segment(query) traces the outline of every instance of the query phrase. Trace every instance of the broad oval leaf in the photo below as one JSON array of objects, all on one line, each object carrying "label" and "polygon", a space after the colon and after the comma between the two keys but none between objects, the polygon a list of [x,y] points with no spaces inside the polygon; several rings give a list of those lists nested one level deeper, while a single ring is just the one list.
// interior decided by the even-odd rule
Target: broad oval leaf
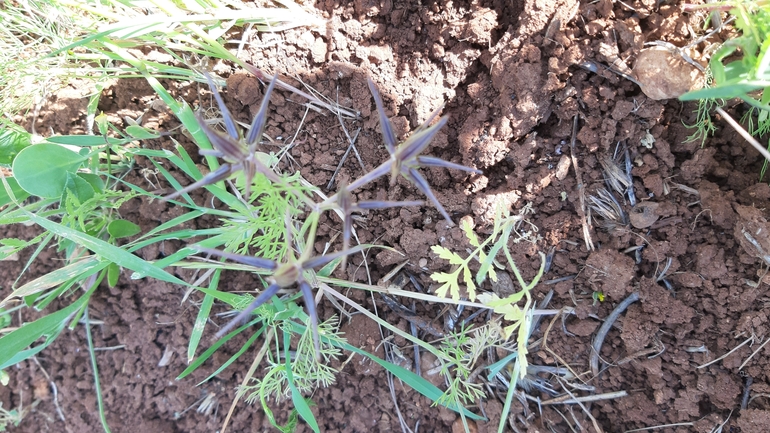
[{"label": "broad oval leaf", "polygon": [[61,196],[65,189],[68,173],[75,173],[85,158],[61,146],[48,143],[41,143],[23,149],[16,157],[13,163],[13,170],[14,176],[21,187],[26,191],[31,194],[46,198],[57,198]]},{"label": "broad oval leaf", "polygon": [[94,189],[89,182],[80,177],[75,173],[68,173],[66,175],[66,191],[76,197],[80,203],[82,203],[92,198],[95,192]]},{"label": "broad oval leaf", "polygon": [[107,228],[109,234],[114,238],[120,238],[129,237],[138,234],[141,230],[139,226],[129,221],[121,219],[117,219],[110,222]]},{"label": "broad oval leaf", "polygon": [[104,192],[105,184],[101,177],[95,174],[91,173],[77,173],[77,177],[78,176],[83,179],[90,184],[94,191],[99,193]]},{"label": "broad oval leaf", "polygon": [[114,263],[110,263],[107,268],[108,287],[113,288],[117,285],[120,273],[120,267]]}]

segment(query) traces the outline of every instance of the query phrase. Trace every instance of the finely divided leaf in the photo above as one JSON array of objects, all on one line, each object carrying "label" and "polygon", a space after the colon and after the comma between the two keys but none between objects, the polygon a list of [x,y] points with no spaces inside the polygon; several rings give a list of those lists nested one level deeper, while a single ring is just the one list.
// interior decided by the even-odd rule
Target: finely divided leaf
[{"label": "finely divided leaf", "polygon": [[441,258],[447,260],[454,265],[461,265],[465,263],[464,259],[455,253],[448,249],[440,246],[432,246],[431,250],[435,253]]},{"label": "finely divided leaf", "polygon": [[459,274],[459,269],[451,274],[443,273],[435,273],[431,275],[431,279],[442,284],[436,291],[436,295],[440,297],[447,297],[447,291],[451,292],[452,298],[454,300],[459,300],[460,296],[460,290],[458,282],[457,282]]}]

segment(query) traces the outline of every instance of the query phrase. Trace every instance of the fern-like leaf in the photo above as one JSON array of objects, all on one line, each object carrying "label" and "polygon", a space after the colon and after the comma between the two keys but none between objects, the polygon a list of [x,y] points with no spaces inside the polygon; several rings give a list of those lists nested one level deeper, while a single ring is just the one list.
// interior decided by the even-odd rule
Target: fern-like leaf
[{"label": "fern-like leaf", "polygon": [[460,298],[460,288],[458,282],[459,273],[460,269],[458,268],[454,273],[433,273],[430,278],[439,283],[443,283],[436,291],[436,295],[440,297],[447,297],[447,292],[450,292],[453,300],[458,301]]},{"label": "fern-like leaf", "polygon": [[432,246],[431,250],[441,258],[449,261],[453,265],[461,265],[466,261],[462,257],[448,249],[444,247],[438,246]]},{"label": "fern-like leaf", "polygon": [[431,279],[444,284],[436,290],[436,294],[442,297],[446,297],[448,291],[451,295],[453,300],[458,301],[461,296],[458,280],[461,272],[464,283],[465,283],[468,297],[471,301],[475,301],[476,295],[476,286],[473,280],[472,274],[469,268],[469,262],[475,256],[472,255],[465,259],[448,249],[440,246],[432,246],[431,250],[441,258],[447,260],[453,265],[459,266],[455,271],[450,274],[446,273],[435,273],[431,275]]}]

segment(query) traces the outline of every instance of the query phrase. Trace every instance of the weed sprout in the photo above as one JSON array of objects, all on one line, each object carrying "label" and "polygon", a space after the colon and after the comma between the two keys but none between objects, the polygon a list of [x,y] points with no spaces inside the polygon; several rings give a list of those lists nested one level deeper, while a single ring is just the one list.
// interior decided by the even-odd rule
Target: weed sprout
[{"label": "weed sprout", "polygon": [[208,83],[222,114],[227,134],[223,135],[210,127],[200,113],[196,113],[196,118],[200,126],[213,146],[213,150],[199,149],[200,155],[209,155],[224,159],[226,163],[196,182],[165,197],[164,200],[171,200],[192,190],[224,180],[239,171],[243,171],[245,179],[245,192],[244,197],[249,198],[254,176],[258,172],[268,177],[271,181],[280,183],[281,179],[260,160],[257,148],[265,127],[267,110],[270,97],[276,83],[277,75],[273,77],[266,91],[258,112],[252,122],[251,127],[244,140],[242,140],[232,116],[226,107],[210,75],[205,73]]},{"label": "weed sprout", "polygon": [[[418,170],[423,167],[441,167],[475,173],[481,171],[432,157],[420,156],[440,129],[448,122],[446,116],[431,126],[441,108],[437,109],[409,138],[399,145],[390,122],[385,113],[382,101],[371,79],[368,83],[374,97],[379,115],[385,145],[390,155],[390,159],[348,185],[342,185],[337,193],[320,204],[314,202],[304,194],[297,194],[311,207],[307,219],[312,223],[307,235],[307,245],[313,245],[320,213],[329,210],[340,211],[343,222],[343,247],[341,251],[317,257],[311,256],[312,248],[305,248],[296,260],[291,254],[291,239],[286,239],[288,255],[283,262],[267,258],[249,256],[205,248],[197,250],[260,269],[270,271],[269,285],[246,309],[217,333],[218,339],[247,318],[256,309],[271,299],[279,290],[296,284],[301,292],[310,320],[316,353],[320,354],[320,344],[318,334],[318,319],[311,286],[304,276],[305,272],[324,265],[336,259],[340,259],[344,271],[348,255],[363,250],[365,246],[350,247],[353,213],[382,208],[421,205],[421,201],[390,202],[386,201],[367,201],[355,202],[351,192],[391,172],[391,184],[395,183],[398,175],[404,176],[429,198],[447,221],[454,224]],[[265,175],[269,181],[276,185],[286,185],[285,181],[262,162],[257,148],[264,130],[269,99],[276,84],[276,76],[271,80],[257,114],[253,120],[249,132],[242,138],[230,113],[210,76],[205,74],[224,119],[226,135],[211,129],[200,114],[196,114],[196,120],[213,146],[212,150],[201,149],[199,154],[218,157],[226,161],[221,166],[198,181],[164,198],[170,200],[190,191],[228,178],[241,170],[245,178],[245,197],[249,201],[253,180],[257,173]]]},{"label": "weed sprout", "polygon": [[304,272],[324,265],[336,259],[361,250],[364,247],[358,246],[351,249],[316,257],[310,257],[311,248],[306,249],[301,257],[297,259],[291,259],[285,263],[280,263],[267,259],[225,252],[213,249],[199,248],[200,252],[216,255],[254,268],[272,271],[272,275],[267,278],[269,287],[253,300],[251,304],[225,326],[217,332],[216,337],[220,338],[245,320],[251,313],[277,294],[279,290],[297,284],[302,294],[310,321],[316,354],[320,356],[320,342],[318,332],[318,318],[311,286],[304,277]]},{"label": "weed sprout", "polygon": [[[481,171],[433,157],[418,156],[423,152],[439,130],[447,123],[447,117],[442,117],[436,124],[430,125],[443,107],[439,107],[429,117],[412,135],[399,145],[396,138],[392,125],[385,112],[381,98],[373,82],[369,78],[368,83],[377,106],[384,142],[390,155],[390,159],[349,185],[348,190],[353,191],[365,185],[390,172],[391,176],[391,185],[395,184],[398,174],[402,175],[417,187],[421,192],[427,196],[446,220],[452,225],[454,224],[450,217],[431,190],[427,182],[417,169],[424,167],[441,167],[460,170],[480,175]],[[335,195],[328,200],[333,202],[338,199]]]}]

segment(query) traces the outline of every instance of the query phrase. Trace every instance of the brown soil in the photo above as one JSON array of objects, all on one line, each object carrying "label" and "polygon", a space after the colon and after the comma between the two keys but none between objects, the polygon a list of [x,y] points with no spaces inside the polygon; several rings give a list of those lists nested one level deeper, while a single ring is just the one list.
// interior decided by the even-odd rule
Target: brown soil
[{"label": "brown soil", "polygon": [[[347,121],[348,131],[362,128],[356,144],[367,170],[387,159],[366,77],[372,77],[401,138],[417,127],[444,101],[449,122],[426,153],[483,170],[478,177],[441,169],[424,170],[435,193],[455,221],[470,214],[479,232],[486,232],[496,204],[503,199],[515,212],[532,202],[531,222],[540,229],[538,242],[512,245],[513,254],[528,280],[537,272],[537,252],[554,249],[553,265],[543,281],[576,275],[574,279],[536,287],[536,299],[555,289],[550,308],[575,307],[564,329],[557,318],[546,344],[530,353],[533,365],[569,365],[596,393],[625,390],[628,396],[585,405],[603,431],[614,432],[666,424],[685,423],[657,431],[709,431],[730,417],[723,431],[770,432],[770,362],[762,350],[741,369],[741,365],[770,335],[763,251],[770,251],[767,216],[770,187],[758,181],[761,157],[725,126],[703,146],[686,140],[694,119],[694,105],[648,99],[635,84],[599,67],[597,74],[575,66],[584,61],[630,66],[645,41],[664,40],[682,47],[702,24],[696,16],[682,15],[676,6],[654,0],[579,2],[574,0],[454,1],[357,0],[351,3],[316,0],[316,13],[327,20],[326,28],[257,35],[242,55],[263,70],[281,72],[287,81],[304,82],[322,94],[360,112],[360,121]],[[179,305],[185,289],[151,280],[133,281],[123,275],[116,289],[99,288],[90,305],[95,343],[97,354],[108,421],[113,431],[182,432],[217,431],[252,358],[246,355],[208,384],[194,386],[239,348],[235,343],[187,380],[174,380],[185,367],[187,342],[197,309],[189,302]],[[37,405],[15,431],[100,432],[85,330],[67,331],[34,361],[9,369],[11,384],[0,389],[3,408]],[[336,384],[311,395],[322,431],[400,431],[384,370],[356,356],[344,366]],[[568,157],[573,116],[581,115],[575,152],[588,193],[604,185],[601,162],[621,140],[630,148],[637,201],[652,203],[653,223],[591,230],[596,251],[588,251],[583,241],[578,183]],[[446,224],[432,205],[370,213],[357,229],[361,241],[388,244],[407,254],[409,270],[427,286],[430,272],[449,269],[428,247],[438,244],[464,252],[461,231]],[[348,143],[336,117],[310,111],[301,125],[304,109],[298,96],[280,92],[272,98],[267,136],[286,141],[300,129],[292,163],[310,183],[326,186]],[[580,407],[514,402],[510,424],[520,431],[592,431],[592,420]],[[440,408],[396,382],[397,403],[411,429],[423,431],[462,431],[456,413]],[[153,94],[144,81],[122,81],[105,91],[101,108],[118,122],[147,110]],[[84,108],[82,95],[71,89],[43,109],[36,125],[37,131],[83,132]],[[216,73],[230,76],[224,100],[240,121],[248,122],[262,99],[257,80],[217,64]],[[135,200],[120,209],[123,216],[146,230],[183,212],[164,203]],[[619,319],[602,344],[599,377],[590,374],[591,344],[599,326],[619,302],[635,291],[641,297]],[[422,200],[422,194],[402,178],[391,188],[386,178],[357,193],[357,199]],[[342,329],[352,344],[374,352],[381,340],[378,328],[356,315]],[[230,432],[270,430],[270,424],[258,406],[239,405]],[[472,431],[496,431],[503,403],[493,397],[481,404],[490,421],[474,424]],[[403,258],[384,251],[368,263],[375,282]],[[3,298],[32,252],[0,267]],[[57,254],[47,249],[25,275],[25,281],[57,267]],[[145,126],[167,130],[177,125],[169,112],[152,110],[145,116]],[[362,175],[360,165],[350,157],[335,180],[335,186]],[[178,95],[195,104],[211,104],[195,85],[176,89]],[[139,252],[151,261],[180,248],[181,242],[168,243]],[[233,289],[255,284],[249,275],[233,274],[226,279]],[[35,230],[15,225],[1,236],[31,238]],[[201,398],[213,393],[217,405],[208,413],[196,413]],[[419,314],[430,320],[440,315],[440,305],[418,305]],[[405,329],[409,323],[386,308],[378,308],[386,319]],[[363,282],[367,278],[354,258],[348,277]],[[707,367],[697,367],[720,357],[753,335],[755,340]],[[322,240],[333,234],[338,221],[322,221]],[[752,380],[747,409],[739,409],[748,377]],[[669,258],[668,289],[656,277]],[[318,307],[322,318],[338,313],[330,303]],[[532,337],[541,338],[550,322],[547,317]],[[650,149],[639,144],[648,133],[656,140]],[[371,308],[367,295],[353,292],[354,299]],[[286,420],[287,402],[276,407],[279,419]],[[166,350],[173,354],[167,366],[157,367]],[[149,187],[138,170],[129,180]],[[205,227],[217,223],[213,218],[190,223]],[[736,104],[728,108],[738,118],[745,107]],[[607,299],[594,303],[593,292],[602,292]],[[149,147],[169,147],[171,143],[159,140]],[[622,252],[643,244],[640,254]],[[26,310],[21,317],[27,322],[36,316]],[[194,144],[187,142],[188,153],[197,154]],[[192,195],[202,203],[203,191]]]}]

